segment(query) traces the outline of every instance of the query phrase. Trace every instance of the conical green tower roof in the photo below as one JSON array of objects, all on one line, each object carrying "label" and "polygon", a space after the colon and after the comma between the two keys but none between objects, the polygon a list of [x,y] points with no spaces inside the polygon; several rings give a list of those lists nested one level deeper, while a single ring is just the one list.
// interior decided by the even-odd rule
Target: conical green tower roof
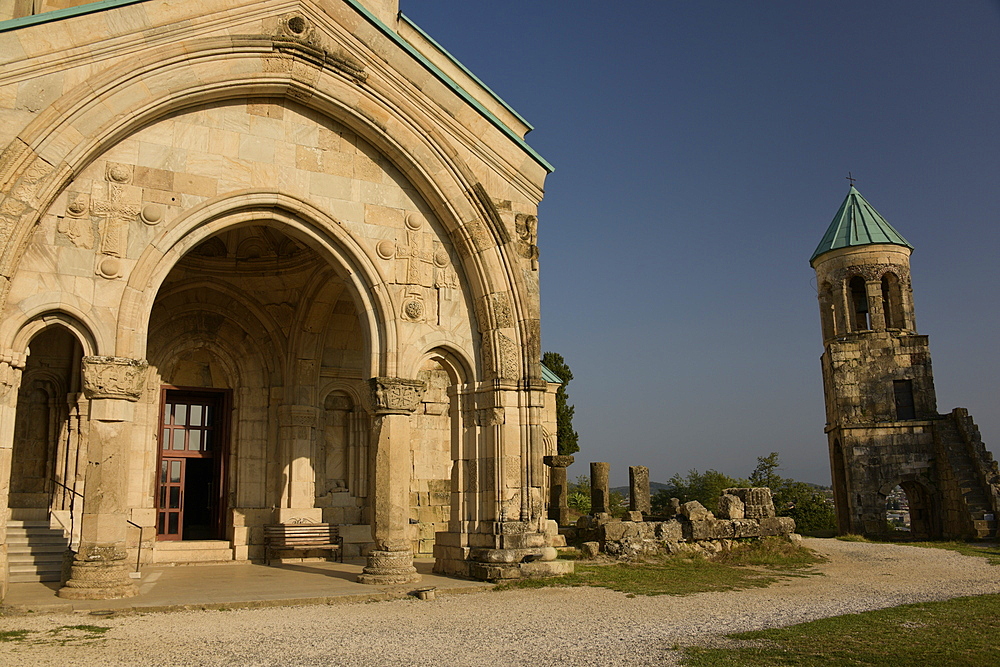
[{"label": "conical green tower roof", "polygon": [[856,188],[852,185],[847,196],[810,259],[810,263],[822,254],[842,248],[878,244],[890,244],[913,248],[865,199]]}]

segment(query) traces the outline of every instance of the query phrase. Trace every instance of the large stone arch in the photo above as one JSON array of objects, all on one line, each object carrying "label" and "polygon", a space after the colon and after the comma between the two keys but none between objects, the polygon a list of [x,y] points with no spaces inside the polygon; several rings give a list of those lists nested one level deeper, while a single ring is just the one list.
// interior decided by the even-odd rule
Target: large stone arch
[{"label": "large stone arch", "polygon": [[[157,61],[137,68],[133,62],[116,65],[67,93],[38,116],[0,156],[0,180],[16,183],[11,194],[24,209],[14,224],[0,257],[0,274],[12,277],[35,223],[69,181],[110,145],[167,114],[205,103],[250,96],[288,98],[341,122],[376,147],[407,176],[443,224],[459,252],[472,297],[491,309],[490,294],[506,294],[516,318],[506,328],[506,339],[518,342],[525,333],[517,323],[531,318],[520,278],[503,245],[510,237],[475,177],[429,118],[392,90],[392,82],[371,74],[362,87],[350,70],[319,66],[309,57],[310,49],[263,36],[234,36],[200,39],[178,45],[157,55]],[[485,342],[487,361],[512,354],[499,338]],[[535,362],[522,357],[508,363],[508,375],[515,365],[522,373]],[[479,319],[497,320],[487,313]]]},{"label": "large stone arch", "polygon": [[355,241],[330,217],[307,202],[276,193],[247,191],[215,198],[191,209],[175,220],[146,248],[130,275],[120,306],[116,350],[119,356],[141,358],[145,351],[145,328],[161,284],[180,259],[198,244],[228,228],[253,223],[276,227],[302,239],[338,271],[355,298],[372,354],[373,375],[379,374],[380,360],[393,353],[395,344],[394,310],[385,291],[385,282],[378,269]]}]

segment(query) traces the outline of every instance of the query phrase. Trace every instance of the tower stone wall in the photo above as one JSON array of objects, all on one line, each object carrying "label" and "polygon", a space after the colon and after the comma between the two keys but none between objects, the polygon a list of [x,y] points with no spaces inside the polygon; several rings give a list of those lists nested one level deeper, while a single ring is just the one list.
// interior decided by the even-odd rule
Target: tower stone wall
[{"label": "tower stone wall", "polygon": [[928,338],[916,332],[909,260],[912,249],[853,188],[812,260],[816,275],[824,345],[822,364],[830,457],[839,532],[884,537],[892,532],[886,521],[886,498],[898,484],[909,500],[912,536],[916,538],[980,538],[996,536],[1000,481],[996,463],[980,439],[977,427],[963,408],[946,415],[938,414]]}]

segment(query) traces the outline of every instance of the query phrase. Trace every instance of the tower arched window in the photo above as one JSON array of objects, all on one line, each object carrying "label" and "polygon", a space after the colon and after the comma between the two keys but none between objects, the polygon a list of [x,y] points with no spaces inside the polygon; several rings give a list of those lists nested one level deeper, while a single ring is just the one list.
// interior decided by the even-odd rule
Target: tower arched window
[{"label": "tower arched window", "polygon": [[870,314],[865,280],[859,276],[855,276],[849,281],[848,286],[850,305],[850,321],[852,331],[861,331],[871,329]]},{"label": "tower arched window", "polygon": [[889,272],[884,274],[881,280],[881,288],[885,325],[887,329],[891,328],[900,329],[905,328],[901,298],[900,282],[898,278],[894,273]]}]

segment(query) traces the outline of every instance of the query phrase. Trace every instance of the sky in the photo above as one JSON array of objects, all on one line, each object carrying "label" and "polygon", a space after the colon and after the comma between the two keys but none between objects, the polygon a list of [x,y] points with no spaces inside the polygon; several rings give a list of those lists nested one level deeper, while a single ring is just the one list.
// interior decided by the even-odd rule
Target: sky
[{"label": "sky", "polygon": [[543,349],[562,353],[575,376],[568,387],[581,447],[569,476],[586,475],[589,461],[610,461],[612,485],[627,484],[629,465],[647,465],[655,482],[696,468],[747,477],[759,456],[779,452],[783,476],[827,485],[830,481],[819,357],[822,349],[815,279],[809,258],[847,193],[849,172],[866,198],[915,248],[911,263],[918,333],[929,335],[940,413],[967,406],[992,451],[1000,455],[1000,273],[1000,2],[983,0],[943,3],[926,0],[721,2],[554,0],[401,0],[401,9],[536,127],[527,142],[555,166],[539,214]]}]

